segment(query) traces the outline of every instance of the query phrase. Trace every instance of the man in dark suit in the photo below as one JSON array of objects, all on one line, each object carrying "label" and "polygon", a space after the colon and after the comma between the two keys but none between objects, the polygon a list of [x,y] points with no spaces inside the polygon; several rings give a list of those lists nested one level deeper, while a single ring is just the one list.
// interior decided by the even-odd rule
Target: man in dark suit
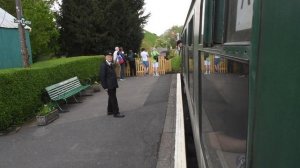
[{"label": "man in dark suit", "polygon": [[109,115],[113,115],[114,117],[121,118],[125,116],[121,114],[120,114],[119,110],[118,103],[116,95],[116,88],[118,88],[118,84],[116,74],[113,66],[112,59],[112,54],[111,52],[107,52],[105,58],[106,59],[101,66],[100,71],[100,79],[102,86],[104,89],[108,94],[108,99],[107,114]]}]

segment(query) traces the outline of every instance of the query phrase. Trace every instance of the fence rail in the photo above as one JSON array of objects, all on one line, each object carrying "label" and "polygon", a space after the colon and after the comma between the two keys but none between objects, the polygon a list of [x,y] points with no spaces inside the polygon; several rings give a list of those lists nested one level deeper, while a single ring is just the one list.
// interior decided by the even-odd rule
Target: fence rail
[{"label": "fence rail", "polygon": [[[228,62],[227,59],[220,58],[219,67],[219,73],[227,73],[228,69],[227,71],[227,66]],[[208,58],[210,62],[209,68],[209,72],[211,73],[215,73],[216,71],[214,61],[215,63],[215,59],[214,56],[209,56],[209,58]],[[204,56],[201,56],[201,69],[202,73],[205,73],[206,69],[205,70],[204,60]]]},{"label": "fence rail", "polygon": [[206,60],[210,62],[210,64],[208,68],[208,72],[207,71],[205,67],[205,62],[203,54],[201,57],[201,71],[202,73],[238,73],[242,74],[247,73],[244,71],[247,71],[247,64],[241,64],[235,61],[221,57],[218,66],[219,71],[217,72],[216,71],[215,59],[214,55],[211,55],[206,58]]},{"label": "fence rail", "polygon": [[[167,73],[167,72],[171,72],[172,68],[171,67],[171,60],[167,60],[163,57],[159,57],[159,62],[158,73],[161,75],[163,75]],[[142,62],[140,58],[136,58],[135,60],[136,70],[136,75],[139,76],[143,76],[144,74],[144,67]],[[152,60],[150,58],[149,65],[149,74],[152,75],[154,71],[153,64]],[[130,69],[129,62],[127,62],[126,65],[125,72],[125,76],[130,76]],[[117,74],[118,76],[120,75],[118,74]]]}]

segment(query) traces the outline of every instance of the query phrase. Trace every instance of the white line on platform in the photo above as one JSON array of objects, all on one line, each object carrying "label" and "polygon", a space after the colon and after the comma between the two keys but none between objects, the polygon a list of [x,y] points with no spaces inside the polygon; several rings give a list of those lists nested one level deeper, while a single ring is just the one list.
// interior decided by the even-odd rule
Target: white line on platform
[{"label": "white line on platform", "polygon": [[177,85],[176,104],[176,124],[175,143],[175,147],[174,166],[176,168],[185,168],[187,167],[186,163],[186,159],[185,140],[184,121],[183,111],[182,94],[181,87],[181,83],[180,74],[177,74]]}]

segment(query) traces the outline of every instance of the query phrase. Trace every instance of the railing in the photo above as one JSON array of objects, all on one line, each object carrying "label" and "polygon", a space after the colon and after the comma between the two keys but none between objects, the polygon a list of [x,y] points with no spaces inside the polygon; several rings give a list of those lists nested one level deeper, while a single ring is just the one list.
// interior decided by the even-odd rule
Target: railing
[{"label": "railing", "polygon": [[[171,60],[167,60],[163,57],[159,57],[159,62],[158,73],[161,75],[163,75],[167,73],[167,72],[171,72],[172,68],[171,67]],[[144,74],[144,67],[140,58],[136,58],[135,60],[136,68],[136,75],[139,76],[143,76]],[[151,59],[149,61],[149,74],[152,75],[153,75],[154,70],[153,65],[153,63]],[[127,63],[125,70],[125,76],[130,76],[130,68],[128,60]]]},{"label": "railing", "polygon": [[215,61],[214,55],[210,55],[207,60],[211,61],[210,62],[209,68],[208,72],[207,71],[204,64],[205,60],[204,61],[204,56],[201,56],[201,71],[202,73],[239,73],[243,74],[245,69],[246,68],[240,65],[248,66],[245,64],[241,64],[235,61],[227,59],[223,57],[220,58],[219,66],[218,70],[220,71],[216,72],[216,67],[214,63]]},{"label": "railing", "polygon": [[[226,73],[228,72],[227,67],[228,62],[227,59],[221,58],[220,57],[219,68],[219,72],[217,73]],[[209,71],[211,73],[215,73],[216,71],[214,61],[215,63],[215,59],[214,56],[210,55],[212,56],[208,56],[210,57],[208,58],[210,62]],[[204,63],[204,58],[205,57],[201,56],[201,69],[202,73],[205,73],[206,71]]]}]

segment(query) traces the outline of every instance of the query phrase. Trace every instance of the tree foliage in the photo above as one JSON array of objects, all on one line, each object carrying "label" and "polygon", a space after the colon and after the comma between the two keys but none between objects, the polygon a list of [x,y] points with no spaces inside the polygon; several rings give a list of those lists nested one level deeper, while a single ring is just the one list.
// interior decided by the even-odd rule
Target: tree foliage
[{"label": "tree foliage", "polygon": [[144,0],[91,0],[87,1],[77,0],[64,0],[61,6],[61,14],[58,22],[61,28],[61,43],[65,53],[69,56],[79,55],[96,54],[103,53],[105,50],[112,49],[116,46],[121,46],[126,49],[136,50],[140,47],[143,36],[143,26],[150,14],[144,15],[143,5],[144,7]]},{"label": "tree foliage", "polygon": [[47,57],[54,54],[58,51],[58,46],[59,48],[58,42],[59,32],[56,26],[55,19],[55,15],[50,9],[53,2],[52,1],[38,0],[23,0],[23,14],[27,20],[30,20],[32,24],[30,26],[32,29],[30,35],[32,50],[33,60],[35,61],[39,59],[44,59],[41,57]]},{"label": "tree foliage", "polygon": [[16,10],[15,1],[13,0],[0,0],[0,7],[9,13],[14,16],[16,16]]},{"label": "tree foliage", "polygon": [[160,37],[160,38],[157,39],[155,43],[155,47],[165,48],[169,48],[170,46],[168,41]]},{"label": "tree foliage", "polygon": [[[23,15],[26,20],[31,20],[31,25],[28,25],[31,27],[30,38],[32,50],[33,60],[35,61],[41,59],[55,53],[58,49],[58,45],[57,41],[58,39],[59,33],[54,20],[54,13],[50,10],[52,3],[53,5],[54,0],[22,0]],[[16,7],[15,0],[0,0],[0,6],[5,10],[16,17]]]},{"label": "tree foliage", "polygon": [[142,43],[141,48],[145,48],[148,51],[150,51],[153,46],[154,48],[157,38],[158,40],[158,36],[155,34],[148,31],[145,31],[143,41],[142,39]]},{"label": "tree foliage", "polygon": [[172,26],[171,28],[165,31],[163,35],[162,35],[159,37],[163,40],[158,41],[158,45],[157,43],[158,46],[161,41],[165,41],[166,42],[168,47],[175,48],[176,46],[177,37],[177,33],[179,33],[180,34],[182,30],[183,26]]}]

